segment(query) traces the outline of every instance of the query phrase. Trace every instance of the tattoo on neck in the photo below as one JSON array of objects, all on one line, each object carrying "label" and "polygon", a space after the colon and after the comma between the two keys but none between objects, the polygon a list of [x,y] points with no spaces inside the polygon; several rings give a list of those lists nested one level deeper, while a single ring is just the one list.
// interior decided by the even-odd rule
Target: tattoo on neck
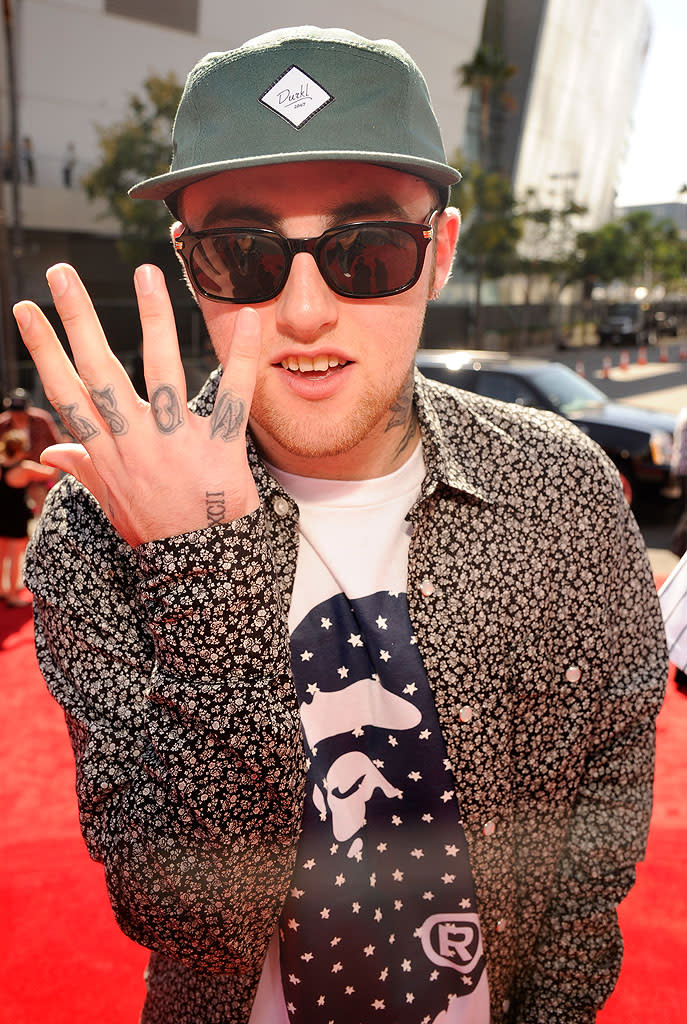
[{"label": "tattoo on neck", "polygon": [[226,389],[218,395],[210,420],[210,435],[212,439],[219,437],[226,442],[238,437],[246,420],[246,407],[244,401]]},{"label": "tattoo on neck", "polygon": [[94,405],[111,431],[113,435],[124,435],[128,430],[128,422],[118,409],[113,385],[110,385],[103,389],[90,388],[90,392]]},{"label": "tattoo on neck", "polygon": [[408,375],[405,383],[391,407],[391,416],[386,428],[386,432],[397,427],[404,428],[395,453],[395,457],[399,457],[416,436],[417,426],[417,420],[413,403],[414,382],[412,374]]},{"label": "tattoo on neck", "polygon": [[97,436],[100,432],[97,426],[86,417],[76,412],[77,407],[76,403],[66,405],[57,405],[56,408],[61,419],[69,433],[79,442],[83,444]]},{"label": "tattoo on neck", "polygon": [[216,492],[208,492],[206,494],[206,512],[208,525],[214,525],[224,522],[226,517],[226,510],[225,495],[224,491]]},{"label": "tattoo on neck", "polygon": [[184,420],[182,404],[177,390],[171,385],[163,384],[156,388],[150,399],[151,407],[158,430],[165,434],[170,434],[183,424]]}]

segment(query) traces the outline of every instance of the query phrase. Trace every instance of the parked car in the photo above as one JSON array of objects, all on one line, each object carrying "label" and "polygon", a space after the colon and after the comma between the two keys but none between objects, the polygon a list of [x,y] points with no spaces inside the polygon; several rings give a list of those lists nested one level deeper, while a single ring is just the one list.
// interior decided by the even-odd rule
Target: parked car
[{"label": "parked car", "polygon": [[599,444],[610,457],[620,472],[626,496],[631,503],[641,496],[670,495],[670,459],[675,420],[673,415],[613,402],[599,389],[564,364],[539,359],[511,357],[504,353],[457,350],[421,350],[416,357],[417,366],[425,376],[495,399],[554,412],[565,417]]},{"label": "parked car", "polygon": [[605,316],[598,325],[597,330],[599,344],[647,344],[650,339],[650,324],[647,312],[641,304],[637,302],[612,303],[608,308]]},{"label": "parked car", "polygon": [[668,336],[677,337],[679,328],[678,322],[678,318],[674,315],[661,311],[657,311],[653,313],[652,321],[653,319],[652,327],[657,337],[664,336]]}]

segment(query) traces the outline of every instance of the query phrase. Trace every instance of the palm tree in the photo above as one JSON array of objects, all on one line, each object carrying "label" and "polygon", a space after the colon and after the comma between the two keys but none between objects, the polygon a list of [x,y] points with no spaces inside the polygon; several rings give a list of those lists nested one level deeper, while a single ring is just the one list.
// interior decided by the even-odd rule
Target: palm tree
[{"label": "palm tree", "polygon": [[489,43],[481,43],[470,62],[460,65],[456,70],[460,78],[460,86],[475,90],[479,95],[480,110],[479,161],[485,170],[490,170],[490,151],[492,116],[495,100],[508,109],[512,109],[515,101],[512,95],[504,91],[505,84],[517,71],[516,66],[508,62],[501,51],[497,51]]},{"label": "palm tree", "polygon": [[[479,94],[480,120],[478,163],[481,169],[476,175],[484,184],[490,171],[498,169],[498,161],[491,145],[493,108],[496,100],[503,106],[513,108],[514,98],[504,91],[505,84],[516,72],[516,67],[508,62],[501,51],[495,49],[488,43],[482,42],[469,62],[455,69],[460,77],[460,86],[474,90]],[[475,290],[474,319],[474,342],[477,348],[481,346],[483,331],[483,316],[481,296],[481,289],[485,271],[486,255],[478,248],[474,258]],[[480,236],[480,227],[484,219],[482,204],[476,190],[476,201],[473,213],[473,223],[476,235]]]}]

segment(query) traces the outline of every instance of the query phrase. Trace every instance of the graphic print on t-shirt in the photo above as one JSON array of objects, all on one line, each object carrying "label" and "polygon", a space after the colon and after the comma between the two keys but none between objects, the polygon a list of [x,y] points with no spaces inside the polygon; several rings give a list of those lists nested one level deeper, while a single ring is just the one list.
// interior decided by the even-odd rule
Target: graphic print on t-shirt
[{"label": "graphic print on t-shirt", "polygon": [[291,634],[292,663],[309,761],[303,829],[292,887],[280,921],[280,957],[286,1006],[292,1021],[348,1023],[373,1021],[438,1023],[487,1021],[485,965],[465,837],[461,826],[453,775],[446,753],[429,685],[411,629],[406,594],[382,591],[352,600],[340,593],[315,606]]}]

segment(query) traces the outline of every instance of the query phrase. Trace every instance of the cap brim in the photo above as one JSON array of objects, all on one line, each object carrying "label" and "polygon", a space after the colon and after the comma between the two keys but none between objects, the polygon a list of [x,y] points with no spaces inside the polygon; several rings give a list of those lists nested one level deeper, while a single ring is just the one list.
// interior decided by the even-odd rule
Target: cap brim
[{"label": "cap brim", "polygon": [[328,150],[270,154],[229,160],[201,165],[152,177],[136,184],[127,192],[131,198],[165,200],[182,188],[201,180],[226,171],[244,168],[302,162],[329,161],[350,161],[385,166],[421,177],[439,186],[448,187],[461,181],[461,172],[446,164],[400,154],[351,151],[341,151],[333,152]]}]

